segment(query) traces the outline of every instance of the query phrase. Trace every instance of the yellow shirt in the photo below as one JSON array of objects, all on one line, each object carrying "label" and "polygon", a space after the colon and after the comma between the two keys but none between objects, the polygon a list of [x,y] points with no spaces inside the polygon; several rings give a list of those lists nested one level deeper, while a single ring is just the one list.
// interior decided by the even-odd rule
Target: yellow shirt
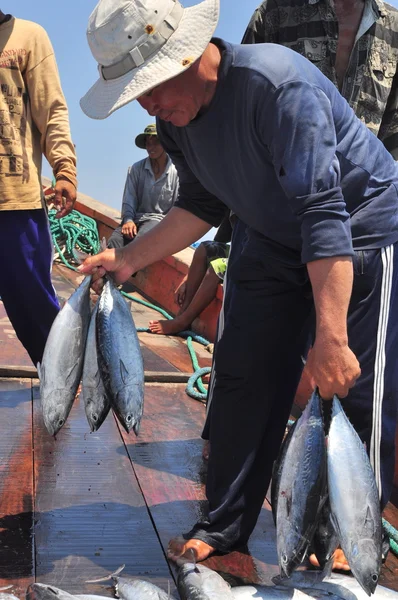
[{"label": "yellow shirt", "polygon": [[14,18],[0,25],[0,210],[15,210],[42,208],[41,170],[43,153],[53,169],[55,179],[66,178],[76,186],[76,156],[70,133],[68,112],[61,86],[53,49],[50,41],[44,29],[36,23]]}]

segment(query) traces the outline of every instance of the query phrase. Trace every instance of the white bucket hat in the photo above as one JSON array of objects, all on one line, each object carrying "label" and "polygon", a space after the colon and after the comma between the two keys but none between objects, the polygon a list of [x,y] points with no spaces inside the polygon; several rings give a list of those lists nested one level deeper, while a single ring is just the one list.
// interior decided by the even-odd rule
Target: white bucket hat
[{"label": "white bucket hat", "polygon": [[162,83],[180,74],[202,55],[211,39],[218,21],[219,11],[219,0],[204,0],[200,4],[184,9],[178,0],[100,0],[90,16],[87,31],[88,42],[93,55],[98,64],[100,78],[80,101],[81,109],[90,117],[96,119],[104,119],[113,112]]}]

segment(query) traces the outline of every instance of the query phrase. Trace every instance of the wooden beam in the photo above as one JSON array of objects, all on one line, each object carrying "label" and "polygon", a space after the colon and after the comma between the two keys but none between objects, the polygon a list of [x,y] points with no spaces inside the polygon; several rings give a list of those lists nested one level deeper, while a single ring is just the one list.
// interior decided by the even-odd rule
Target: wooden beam
[{"label": "wooden beam", "polygon": [[[145,371],[145,381],[153,383],[186,383],[192,374],[188,372]],[[38,378],[37,369],[33,366],[2,365],[0,368],[0,378]]]}]

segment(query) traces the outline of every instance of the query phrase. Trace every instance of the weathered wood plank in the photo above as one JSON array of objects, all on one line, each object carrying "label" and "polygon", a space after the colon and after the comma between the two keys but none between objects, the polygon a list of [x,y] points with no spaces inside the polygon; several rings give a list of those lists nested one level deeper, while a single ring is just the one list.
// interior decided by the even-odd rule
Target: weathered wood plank
[{"label": "weathered wood plank", "polygon": [[0,404],[1,408],[0,429],[0,587],[12,584],[14,594],[22,597],[28,585],[34,581],[34,548],[33,525],[33,465],[32,442],[32,402],[31,381],[0,380]]},{"label": "weathered wood plank", "polygon": [[[127,448],[147,504],[164,548],[166,548],[170,538],[188,530],[201,517],[205,499],[204,486],[206,474],[206,466],[201,457],[203,443],[200,436],[204,420],[205,409],[203,405],[187,397],[183,386],[164,384],[146,384],[145,414],[139,438],[134,439],[123,434]],[[252,537],[247,551],[235,552],[223,557],[214,557],[205,562],[211,568],[240,577],[243,581],[270,582],[271,577],[278,572],[275,548],[275,534],[270,512],[266,503],[255,531]]]},{"label": "weathered wood plank", "polygon": [[90,435],[82,406],[76,401],[66,424],[55,439],[49,436],[44,427],[38,399],[38,390],[35,388],[34,415],[34,426],[36,509],[35,538],[36,542],[37,580],[55,585],[71,592],[102,593],[103,585],[84,584],[86,580],[107,575],[122,564],[126,564],[125,574],[137,576],[153,581],[167,589],[167,583],[171,575],[126,451],[114,419],[110,414],[98,432]]}]

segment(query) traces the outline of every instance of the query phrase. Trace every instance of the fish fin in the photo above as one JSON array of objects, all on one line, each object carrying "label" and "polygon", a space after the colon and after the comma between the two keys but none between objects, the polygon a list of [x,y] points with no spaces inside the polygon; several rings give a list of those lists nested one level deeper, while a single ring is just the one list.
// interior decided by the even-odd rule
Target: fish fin
[{"label": "fish fin", "polygon": [[123,361],[121,359],[120,362],[120,372],[121,378],[124,384],[126,385],[127,383],[127,378],[129,374],[129,373]]},{"label": "fish fin", "polygon": [[102,578],[97,579],[93,580],[86,580],[86,583],[95,583],[102,582],[110,580],[120,574],[121,571],[125,568],[125,564],[123,564],[113,573],[109,575]]},{"label": "fish fin", "polygon": [[42,372],[44,376],[44,369],[42,369],[40,362],[37,362],[36,368],[37,368],[38,375],[40,380],[42,379]]},{"label": "fish fin", "polygon": [[74,363],[76,364],[72,366],[65,378],[65,383],[69,382],[68,381],[79,367],[79,365],[78,363]]},{"label": "fish fin", "polygon": [[87,253],[77,249],[78,248],[73,248],[72,250],[72,254],[74,259],[79,265],[83,263],[83,262],[91,255]]},{"label": "fish fin", "polygon": [[105,251],[107,248],[107,242],[105,237],[104,236],[101,240],[100,244],[101,250],[101,251]]}]

